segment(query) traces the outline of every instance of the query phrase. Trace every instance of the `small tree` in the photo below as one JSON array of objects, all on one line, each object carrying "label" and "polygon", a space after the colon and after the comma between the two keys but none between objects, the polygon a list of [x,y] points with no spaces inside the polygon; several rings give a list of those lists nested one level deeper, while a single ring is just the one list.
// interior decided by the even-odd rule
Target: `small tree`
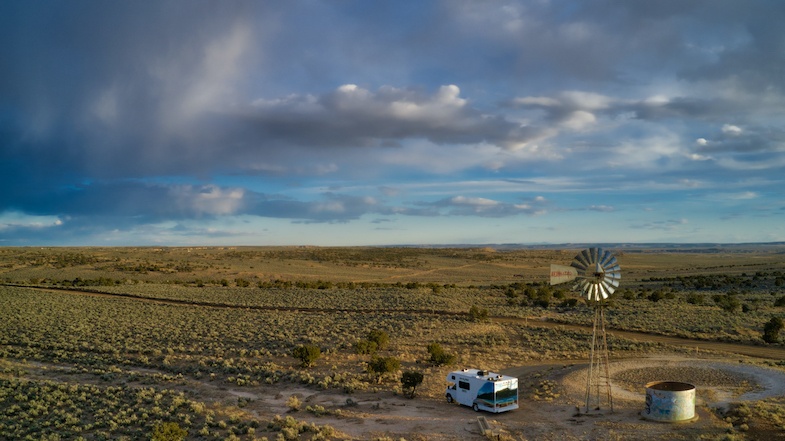
[{"label": "small tree", "polygon": [[424,376],[421,372],[411,371],[407,371],[402,374],[401,382],[404,390],[409,392],[407,394],[409,398],[414,398],[415,396],[417,386],[418,386],[423,382]]},{"label": "small tree", "polygon": [[181,428],[177,422],[158,422],[153,428],[152,437],[152,441],[180,441],[184,440],[188,433],[186,429]]},{"label": "small tree", "polygon": [[765,324],[763,330],[763,340],[768,343],[777,343],[779,340],[779,335],[781,331],[785,328],[785,323],[783,323],[783,319],[778,317],[772,317],[770,321]]},{"label": "small tree", "polygon": [[446,353],[442,347],[437,343],[431,343],[427,346],[427,350],[430,355],[430,362],[438,366],[445,365],[449,365],[454,363],[455,359],[455,355]]},{"label": "small tree", "polygon": [[301,363],[301,367],[310,367],[314,365],[316,360],[321,357],[321,351],[319,347],[314,345],[303,345],[295,348],[292,352],[292,356],[298,359]]}]

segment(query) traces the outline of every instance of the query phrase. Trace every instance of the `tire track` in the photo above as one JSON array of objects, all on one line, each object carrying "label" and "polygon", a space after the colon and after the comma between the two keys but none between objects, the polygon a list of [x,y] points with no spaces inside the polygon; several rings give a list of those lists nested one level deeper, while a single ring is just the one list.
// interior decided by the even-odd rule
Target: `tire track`
[{"label": "tire track", "polygon": [[[12,284],[1,284],[7,286],[75,295],[127,299],[152,303],[182,306],[274,311],[313,313],[410,313],[443,316],[467,316],[466,312],[444,311],[429,309],[406,309],[402,308],[376,309],[297,307],[252,305],[244,305],[157,298],[124,293],[113,293],[57,287],[40,287]],[[785,360],[785,347],[777,346],[767,346],[693,339],[642,332],[616,329],[605,329],[609,335],[641,342],[650,342],[699,350],[730,353],[765,359]],[[536,319],[494,316],[488,319],[496,323],[508,323],[532,327],[541,327],[591,333],[593,326],[560,323]]]}]

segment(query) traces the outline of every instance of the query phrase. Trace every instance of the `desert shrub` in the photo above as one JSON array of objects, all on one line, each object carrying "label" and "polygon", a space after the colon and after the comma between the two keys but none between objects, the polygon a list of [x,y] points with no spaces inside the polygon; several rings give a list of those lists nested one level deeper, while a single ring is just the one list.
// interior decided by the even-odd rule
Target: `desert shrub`
[{"label": "desert shrub", "polygon": [[718,294],[713,296],[713,299],[716,304],[725,311],[731,313],[736,312],[740,310],[742,306],[740,300],[733,296],[729,294],[720,295]]},{"label": "desert shrub", "polygon": [[561,307],[566,307],[571,308],[576,307],[579,301],[577,298],[568,298],[563,301],[558,305]]},{"label": "desert shrub", "polygon": [[249,281],[242,278],[236,278],[235,281],[237,287],[246,287],[250,286],[250,282]]},{"label": "desert shrub", "polygon": [[355,345],[355,349],[358,354],[365,355],[373,355],[379,350],[385,349],[388,345],[389,341],[389,335],[387,332],[379,330],[373,330],[368,333],[368,338],[364,340],[359,340]]},{"label": "desert shrub", "polygon": [[550,300],[548,299],[539,298],[535,300],[534,299],[533,305],[541,308],[546,309],[550,306]]},{"label": "desert shrub", "polygon": [[316,360],[321,357],[321,351],[319,347],[314,345],[303,345],[295,348],[292,352],[292,356],[301,361],[301,367],[310,367],[314,365]]},{"label": "desert shrub", "polygon": [[384,374],[397,372],[400,368],[400,360],[395,357],[375,357],[368,363],[368,369],[369,373],[376,375],[379,382]]},{"label": "desert shrub", "polygon": [[695,305],[703,305],[705,300],[705,296],[704,294],[696,293],[689,293],[686,299],[687,303],[689,303]]},{"label": "desert shrub", "polygon": [[299,411],[301,407],[301,402],[299,398],[295,395],[291,395],[287,400],[286,404],[289,409],[294,412]]},{"label": "desert shrub", "polygon": [[430,355],[430,362],[438,366],[445,365],[450,365],[454,363],[456,358],[456,355],[446,353],[442,347],[437,343],[431,343],[427,346],[427,350]]},{"label": "desert shrub", "polygon": [[616,294],[626,300],[634,300],[638,297],[634,291],[627,289],[622,289],[621,291]]},{"label": "desert shrub", "polygon": [[768,343],[777,343],[779,340],[779,335],[781,331],[785,328],[785,324],[781,318],[777,317],[772,317],[770,321],[765,324],[763,330],[763,340]]},{"label": "desert shrub", "polygon": [[485,308],[480,308],[475,305],[472,305],[468,312],[468,316],[471,321],[487,321],[489,316],[489,311]]},{"label": "desert shrub", "polygon": [[355,349],[358,354],[363,355],[371,355],[375,354],[378,348],[377,343],[369,340],[359,340],[355,345]]},{"label": "desert shrub", "polygon": [[424,377],[423,373],[415,371],[406,371],[402,373],[401,381],[402,385],[405,391],[407,391],[407,395],[410,399],[415,397],[416,389],[423,381]]},{"label": "desert shrub", "polygon": [[774,306],[777,307],[784,307],[785,305],[785,296],[783,296],[774,301]]},{"label": "desert shrub", "polygon": [[377,347],[377,349],[381,350],[385,349],[388,345],[389,341],[389,335],[387,332],[380,330],[371,330],[368,335],[368,341],[375,343]]},{"label": "desert shrub", "polygon": [[152,434],[152,441],[183,441],[187,435],[187,430],[180,427],[178,423],[174,422],[167,422],[163,423],[159,423],[154,426]]}]

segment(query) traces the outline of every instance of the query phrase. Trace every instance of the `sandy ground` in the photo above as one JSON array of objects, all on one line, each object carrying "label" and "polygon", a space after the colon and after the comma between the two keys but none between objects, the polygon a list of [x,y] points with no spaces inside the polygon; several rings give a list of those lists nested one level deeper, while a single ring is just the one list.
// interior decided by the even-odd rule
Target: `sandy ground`
[{"label": "sandy ground", "polygon": [[[340,409],[341,415],[316,416],[303,410],[292,414],[298,419],[321,424],[328,424],[352,438],[366,440],[383,437],[411,440],[487,440],[480,432],[477,418],[484,415],[495,433],[516,440],[564,440],[697,439],[700,435],[725,433],[731,426],[714,415],[709,408],[726,406],[729,402],[752,401],[785,395],[785,372],[755,365],[707,359],[686,358],[677,356],[660,356],[631,360],[612,361],[609,365],[612,389],[613,411],[606,405],[604,409],[585,412],[586,364],[540,364],[505,370],[504,374],[517,375],[521,384],[520,409],[502,414],[477,413],[468,408],[434,398],[407,399],[390,393],[349,395],[298,387],[276,387],[275,392],[250,389],[222,392],[253,399],[246,409],[265,417],[275,414],[285,415],[289,410],[286,403],[291,395],[298,395],[304,407],[317,404],[331,410]],[[646,382],[666,380],[688,382],[696,385],[697,395],[696,411],[697,421],[675,424],[644,420],[640,414],[644,407]],[[538,390],[539,399],[535,398],[531,390]],[[347,406],[347,397],[357,404]]]},{"label": "sandy ground", "polygon": [[[711,408],[722,408],[731,403],[762,400],[773,397],[785,397],[785,371],[726,359],[691,358],[680,355],[660,355],[653,357],[610,361],[608,368],[611,380],[613,411],[607,401],[602,401],[600,410],[585,408],[587,366],[585,362],[549,361],[503,370],[503,374],[519,377],[519,409],[501,414],[475,412],[467,407],[447,403],[443,397],[420,397],[409,399],[389,392],[345,394],[334,390],[323,390],[295,385],[283,384],[239,388],[216,382],[189,380],[181,387],[197,400],[234,406],[241,397],[248,403],[242,409],[263,420],[270,420],[276,415],[293,415],[297,420],[332,426],[347,438],[361,440],[387,439],[392,440],[423,441],[488,440],[480,431],[477,417],[485,417],[494,433],[506,440],[670,440],[719,439],[733,427],[717,417]],[[694,384],[697,392],[696,413],[697,421],[674,424],[646,420],[640,417],[645,405],[645,384],[654,381],[679,381]],[[71,370],[66,366],[35,364],[39,369],[33,376],[58,377],[57,373]],[[302,401],[301,410],[293,413],[286,402],[294,395]],[[306,406],[322,405],[329,412],[321,417],[307,411]],[[785,440],[785,434],[780,431],[770,437],[749,439]]]}]

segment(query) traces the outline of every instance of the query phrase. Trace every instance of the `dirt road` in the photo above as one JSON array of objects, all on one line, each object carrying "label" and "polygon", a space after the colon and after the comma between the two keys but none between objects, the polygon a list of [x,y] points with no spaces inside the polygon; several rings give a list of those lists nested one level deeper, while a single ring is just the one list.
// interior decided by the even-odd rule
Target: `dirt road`
[{"label": "dirt road", "polygon": [[[785,360],[785,347],[779,346],[760,346],[745,344],[692,339],[648,333],[613,329],[607,329],[609,335],[642,342],[650,342],[690,348],[698,350],[730,353],[760,358]],[[19,285],[8,285],[19,287],[75,295],[83,295],[129,299],[153,303],[180,305],[195,307],[231,308],[266,310],[283,310],[307,313],[326,313],[347,312],[351,309],[313,308],[269,306],[257,306],[210,303],[148,297],[130,294],[98,292],[68,288],[46,287],[38,287]],[[592,332],[592,327],[588,326],[551,322],[535,318],[491,317],[490,320],[500,323],[514,323],[520,325],[571,330],[583,332]],[[413,313],[441,315],[463,315],[467,313],[450,311],[398,309],[377,309],[369,312],[390,312]]]},{"label": "dirt road", "polygon": [[[651,342],[684,347],[705,351],[710,351],[731,353],[753,357],[770,359],[785,360],[785,348],[776,346],[759,346],[735,343],[700,340],[631,331],[608,329],[607,333],[612,336],[643,342]],[[588,326],[565,324],[534,319],[493,317],[493,320],[499,322],[513,323],[521,325],[592,332],[592,328]]]}]

